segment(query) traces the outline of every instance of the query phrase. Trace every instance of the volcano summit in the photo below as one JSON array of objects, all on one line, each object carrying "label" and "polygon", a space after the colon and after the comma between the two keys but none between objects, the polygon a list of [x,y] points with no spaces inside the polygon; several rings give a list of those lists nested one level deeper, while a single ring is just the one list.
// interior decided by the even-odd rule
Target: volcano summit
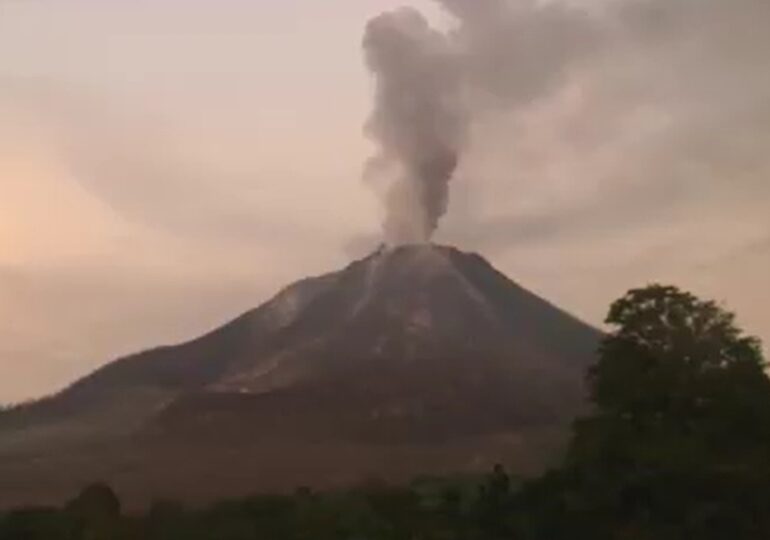
[{"label": "volcano summit", "polygon": [[60,499],[95,478],[111,482],[129,501],[144,502],[157,496],[200,500],[258,490],[291,488],[300,485],[327,487],[355,483],[374,476],[398,481],[419,473],[473,472],[502,461],[521,473],[539,469],[557,452],[566,427],[584,405],[584,372],[593,360],[600,333],[509,280],[480,256],[431,244],[383,248],[339,271],[295,283],[258,308],[190,343],[156,349],[110,363],[57,395],[0,414],[0,477],[10,480],[0,487],[0,504]]}]

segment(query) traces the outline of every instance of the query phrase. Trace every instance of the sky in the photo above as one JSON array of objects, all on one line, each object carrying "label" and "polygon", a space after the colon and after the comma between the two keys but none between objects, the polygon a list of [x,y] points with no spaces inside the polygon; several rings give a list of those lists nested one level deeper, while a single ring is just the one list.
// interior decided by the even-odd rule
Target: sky
[{"label": "sky", "polygon": [[[264,301],[293,280],[333,270],[377,247],[387,210],[381,186],[363,174],[379,150],[363,128],[371,114],[376,88],[364,60],[361,37],[370,18],[406,5],[418,9],[462,53],[468,130],[435,241],[479,252],[515,280],[592,324],[601,324],[609,303],[628,289],[652,282],[674,283],[737,311],[739,324],[770,343],[770,68],[767,0],[512,0],[250,0],[0,0],[0,403],[10,403],[48,394],[120,355],[196,337]],[[487,16],[492,5],[503,15]]]}]

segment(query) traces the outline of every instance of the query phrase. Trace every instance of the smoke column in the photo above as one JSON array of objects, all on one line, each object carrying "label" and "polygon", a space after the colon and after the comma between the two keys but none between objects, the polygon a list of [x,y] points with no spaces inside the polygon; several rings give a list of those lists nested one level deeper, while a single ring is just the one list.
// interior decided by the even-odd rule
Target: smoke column
[{"label": "smoke column", "polygon": [[[447,209],[450,184],[460,161],[478,186],[487,180],[508,182],[522,191],[515,192],[500,184],[492,197],[506,197],[513,208],[518,194],[536,193],[542,186],[542,211],[550,212],[552,201],[562,200],[566,207],[597,196],[602,188],[641,190],[654,181],[666,204],[693,184],[719,186],[729,177],[750,175],[748,163],[764,163],[763,144],[767,139],[767,33],[758,27],[770,16],[769,0],[434,0],[454,21],[448,32],[434,30],[420,13],[410,8],[382,14],[368,23],[363,49],[375,83],[375,105],[366,130],[379,149],[367,168],[368,176],[386,180],[384,234],[389,244],[429,241]],[[513,228],[491,226],[502,235],[506,244]],[[745,182],[767,185],[764,174],[754,173],[757,179]],[[504,208],[506,201],[496,200],[489,207]],[[452,222],[454,235],[465,225]]]},{"label": "smoke column", "polygon": [[583,55],[593,39],[593,28],[582,16],[560,5],[544,7],[537,0],[521,0],[513,4],[502,0],[436,0],[442,7],[456,18],[459,26],[445,34],[432,28],[422,14],[410,8],[384,13],[371,20],[367,26],[363,44],[367,64],[375,80],[375,105],[365,130],[378,147],[378,152],[368,163],[366,176],[386,179],[384,235],[388,244],[419,243],[429,241],[447,210],[450,184],[467,144],[470,118],[477,116],[484,107],[499,110],[511,110],[524,105],[556,83],[575,59]]},{"label": "smoke column", "polygon": [[430,27],[425,18],[416,10],[406,8],[381,15],[368,23],[364,40],[367,63],[375,79],[375,107],[366,127],[367,134],[379,145],[379,153],[369,162],[368,173],[386,176],[390,183],[386,197],[384,232],[386,241],[391,244],[420,243],[429,241],[448,205],[449,185],[458,164],[460,150],[466,131],[466,116],[460,103],[461,84],[458,58],[446,36]]}]

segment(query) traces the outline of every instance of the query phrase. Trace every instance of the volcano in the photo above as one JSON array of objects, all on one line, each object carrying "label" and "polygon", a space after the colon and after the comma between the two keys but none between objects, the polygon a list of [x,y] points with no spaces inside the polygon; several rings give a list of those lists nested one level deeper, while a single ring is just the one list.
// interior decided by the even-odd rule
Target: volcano
[{"label": "volcano", "polygon": [[419,475],[485,471],[500,462],[523,474],[539,471],[558,455],[569,424],[585,405],[584,373],[594,359],[600,333],[508,279],[478,255],[432,244],[383,248],[337,272],[296,282],[253,311],[192,342],[152,350],[112,362],[53,397],[0,413],[0,504],[57,501],[96,479],[110,481],[125,498],[138,504],[163,496],[199,501],[253,491],[349,485],[372,478],[400,481]]}]

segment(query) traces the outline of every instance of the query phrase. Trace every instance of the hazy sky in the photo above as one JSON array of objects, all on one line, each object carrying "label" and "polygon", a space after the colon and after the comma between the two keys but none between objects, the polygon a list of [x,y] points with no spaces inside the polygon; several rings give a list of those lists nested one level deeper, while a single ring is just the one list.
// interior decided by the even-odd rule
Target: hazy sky
[{"label": "hazy sky", "polygon": [[444,0],[465,21],[461,23],[427,0],[0,0],[0,403],[52,392],[112,358],[141,349],[191,338],[260,303],[291,280],[337,268],[376,245],[383,216],[377,187],[361,180],[364,164],[375,151],[361,130],[371,108],[372,84],[362,61],[361,39],[367,19],[406,3],[415,7],[469,50],[472,126],[437,240],[480,252],[514,279],[591,322],[599,324],[609,302],[629,288],[653,281],[671,282],[726,303],[748,329],[770,342],[770,33],[768,0],[570,0],[590,21],[564,15],[554,1],[516,0],[503,18],[476,16],[476,6],[505,4],[505,0]]}]

